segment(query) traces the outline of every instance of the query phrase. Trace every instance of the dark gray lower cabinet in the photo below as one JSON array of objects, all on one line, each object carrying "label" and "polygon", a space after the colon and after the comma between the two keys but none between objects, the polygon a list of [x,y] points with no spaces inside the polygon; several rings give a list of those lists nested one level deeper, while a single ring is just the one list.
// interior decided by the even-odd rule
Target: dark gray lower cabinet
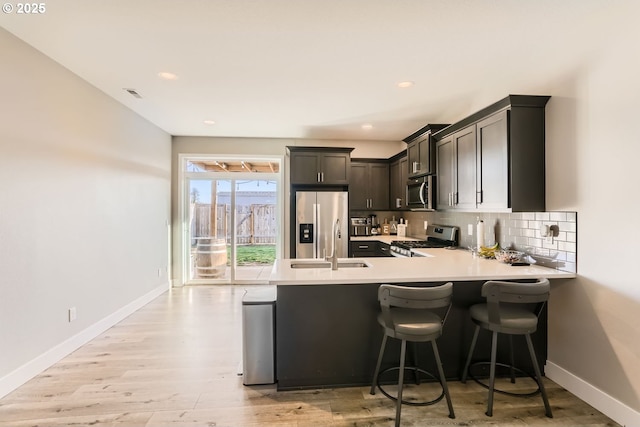
[{"label": "dark gray lower cabinet", "polygon": [[377,256],[382,257],[388,257],[392,256],[390,250],[390,244],[385,243],[381,242],[378,242],[378,247]]},{"label": "dark gray lower cabinet", "polygon": [[[331,285],[278,285],[276,309],[276,354],[278,390],[370,385],[382,338],[382,331],[376,320],[379,310],[379,304],[377,298],[378,284]],[[437,341],[446,377],[450,380],[459,379],[464,366],[475,326],[468,313],[468,308],[475,303],[484,302],[480,291],[483,282],[458,282],[454,284],[453,305],[441,336]],[[547,318],[546,309],[541,316],[537,332],[532,335],[541,372],[547,355]],[[516,366],[527,372],[533,372],[524,337],[514,337],[514,353]],[[429,372],[437,373],[430,343],[419,343],[418,348],[418,365]],[[473,360],[489,360],[491,336],[487,331],[481,331]],[[400,344],[397,340],[389,340],[381,369],[398,365]],[[509,362],[509,354],[507,342],[499,342],[498,361]],[[443,282],[431,283],[412,283],[411,286],[436,286]]]},{"label": "dark gray lower cabinet", "polygon": [[350,257],[372,257],[376,256],[378,249],[378,241],[350,241]]},{"label": "dark gray lower cabinet", "polygon": [[351,257],[357,258],[358,257],[385,257],[392,256],[390,252],[390,245],[379,241],[350,241],[350,248],[349,252]]}]

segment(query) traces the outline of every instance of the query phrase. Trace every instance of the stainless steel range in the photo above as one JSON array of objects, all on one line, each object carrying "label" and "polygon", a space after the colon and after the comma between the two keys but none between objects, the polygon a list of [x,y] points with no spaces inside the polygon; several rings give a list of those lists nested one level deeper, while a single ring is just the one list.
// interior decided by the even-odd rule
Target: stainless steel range
[{"label": "stainless steel range", "polygon": [[433,225],[429,225],[427,229],[427,239],[414,241],[392,241],[390,251],[393,256],[400,257],[406,257],[419,256],[412,251],[412,249],[425,248],[454,248],[458,246],[458,242],[459,228],[454,226]]}]

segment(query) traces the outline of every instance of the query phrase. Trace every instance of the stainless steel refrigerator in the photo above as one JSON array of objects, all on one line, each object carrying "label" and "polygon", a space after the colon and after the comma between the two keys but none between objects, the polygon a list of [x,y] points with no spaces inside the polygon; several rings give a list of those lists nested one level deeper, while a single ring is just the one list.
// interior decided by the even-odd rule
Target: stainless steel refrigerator
[{"label": "stainless steel refrigerator", "polygon": [[298,258],[320,258],[331,255],[332,249],[332,236],[336,220],[340,220],[340,236],[336,238],[337,257],[342,258],[348,257],[349,226],[348,221],[348,191],[296,191],[295,196],[295,253],[293,257]]}]

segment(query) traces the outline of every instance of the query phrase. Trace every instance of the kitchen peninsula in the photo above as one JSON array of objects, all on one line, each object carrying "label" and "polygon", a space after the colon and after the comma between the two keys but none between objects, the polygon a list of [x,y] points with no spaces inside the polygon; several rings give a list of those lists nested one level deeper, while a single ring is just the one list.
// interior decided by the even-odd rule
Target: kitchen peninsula
[{"label": "kitchen peninsula", "polygon": [[[364,385],[370,383],[383,333],[376,320],[378,311],[377,290],[381,283],[398,283],[416,286],[435,286],[450,281],[454,282],[453,305],[439,343],[445,374],[448,379],[458,379],[472,338],[473,325],[468,315],[468,306],[485,300],[480,296],[480,289],[485,280],[524,280],[542,277],[552,280],[575,278],[576,274],[539,266],[513,266],[493,260],[473,257],[470,252],[464,250],[422,249],[423,257],[403,258],[365,258],[359,259],[366,267],[322,268],[292,268],[292,263],[310,262],[310,260],[281,259],[276,261],[269,282],[277,287],[276,320],[276,370],[279,390],[306,388]],[[542,366],[546,360],[546,308],[541,317],[538,331],[533,336],[538,359]],[[419,345],[419,365],[431,372],[436,372],[430,347]],[[516,338],[515,344],[516,364],[527,371],[532,369],[526,350]],[[400,345],[390,344],[383,363],[383,368],[397,363]],[[478,359],[489,354],[488,335],[481,334],[476,352]],[[349,258],[340,261],[354,263],[355,259]]]}]

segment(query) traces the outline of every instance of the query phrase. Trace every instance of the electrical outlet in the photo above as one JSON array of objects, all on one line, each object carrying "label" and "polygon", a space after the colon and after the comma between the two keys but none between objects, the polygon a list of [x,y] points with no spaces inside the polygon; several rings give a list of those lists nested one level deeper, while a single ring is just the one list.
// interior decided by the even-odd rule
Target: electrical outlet
[{"label": "electrical outlet", "polygon": [[426,230],[428,227],[428,222],[426,219],[424,222],[424,229]]},{"label": "electrical outlet", "polygon": [[157,270],[157,276],[160,277],[162,276],[162,270],[163,269],[159,268]]},{"label": "electrical outlet", "polygon": [[468,227],[467,232],[469,236],[472,236],[473,234],[473,224],[468,224]]},{"label": "electrical outlet", "polygon": [[75,321],[77,317],[77,312],[76,307],[72,307],[68,309],[68,321],[71,322]]}]

